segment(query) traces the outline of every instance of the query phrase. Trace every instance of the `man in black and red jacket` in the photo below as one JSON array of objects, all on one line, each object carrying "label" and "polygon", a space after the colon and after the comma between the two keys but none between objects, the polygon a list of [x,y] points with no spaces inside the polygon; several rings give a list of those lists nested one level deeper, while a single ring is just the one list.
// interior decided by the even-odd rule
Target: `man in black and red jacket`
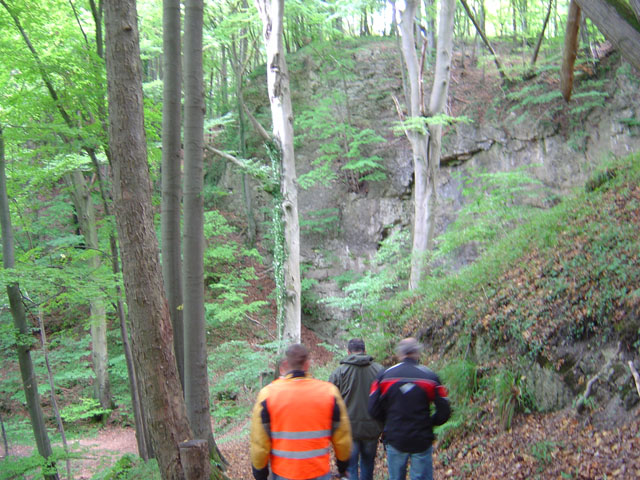
[{"label": "man in black and red jacket", "polygon": [[[433,427],[444,424],[450,417],[451,411],[447,397],[447,391],[433,371],[418,364],[422,347],[415,338],[407,338],[398,343],[396,350],[400,363],[382,372],[372,384],[368,404],[368,411],[372,417],[384,423],[384,440],[387,451],[389,480],[405,480],[408,462],[411,457],[411,479],[432,480],[433,476],[432,457]],[[435,410],[432,414],[432,404]]]}]

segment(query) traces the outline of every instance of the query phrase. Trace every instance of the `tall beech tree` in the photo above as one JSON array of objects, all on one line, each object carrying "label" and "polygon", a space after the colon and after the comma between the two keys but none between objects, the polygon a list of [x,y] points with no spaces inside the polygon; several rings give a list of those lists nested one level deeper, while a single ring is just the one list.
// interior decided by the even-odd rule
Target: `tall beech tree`
[{"label": "tall beech tree", "polygon": [[293,117],[289,77],[283,42],[283,28],[284,0],[254,0],[263,24],[263,37],[266,49],[268,94],[271,107],[273,135],[277,151],[281,159],[281,192],[283,197],[282,208],[286,252],[284,271],[284,324],[282,340],[287,343],[299,342],[301,338],[301,290],[300,267],[300,233],[294,150]]},{"label": "tall beech tree", "polygon": [[163,0],[163,71],[164,77],[163,90],[162,137],[162,190],[161,213],[162,266],[164,282],[174,333],[174,347],[181,384],[184,388],[184,348],[182,274],[181,239],[181,202],[182,198],[181,179],[181,47],[181,16],[179,0]]},{"label": "tall beech tree", "polygon": [[164,295],[158,243],[155,231],[151,198],[151,184],[148,168],[142,92],[142,68],[140,56],[136,6],[135,0],[109,0],[105,5],[105,25],[110,144],[112,156],[112,171],[115,214],[122,256],[123,276],[131,324],[132,347],[153,446],[164,479],[181,480],[184,476],[179,450],[179,443],[194,438],[188,421],[173,349],[173,335],[168,305]]},{"label": "tall beech tree", "polygon": [[411,267],[409,289],[416,289],[423,276],[425,255],[432,247],[435,222],[437,195],[437,176],[440,162],[442,125],[436,117],[443,112],[447,97],[453,48],[453,26],[455,7],[455,0],[443,0],[441,3],[434,79],[428,109],[425,103],[422,78],[422,70],[415,47],[414,25],[418,0],[405,0],[405,7],[401,17],[402,54],[405,61],[410,91],[409,95],[410,103],[407,108],[411,120],[405,123],[405,132],[412,148],[414,172],[414,222]]},{"label": "tall beech tree", "polygon": [[213,451],[213,437],[211,428],[209,395],[207,369],[206,334],[204,304],[204,206],[203,198],[204,120],[203,55],[202,49],[203,0],[187,0],[185,12],[184,83],[185,96],[184,135],[185,167],[184,184],[184,248],[183,279],[185,362],[185,398],[188,417],[193,431],[198,439],[208,440]]}]

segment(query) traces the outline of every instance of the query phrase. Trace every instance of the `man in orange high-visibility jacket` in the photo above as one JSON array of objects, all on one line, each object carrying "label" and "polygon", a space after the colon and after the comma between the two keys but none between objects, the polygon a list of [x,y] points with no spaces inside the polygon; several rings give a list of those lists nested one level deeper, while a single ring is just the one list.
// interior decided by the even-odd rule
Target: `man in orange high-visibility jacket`
[{"label": "man in orange high-visibility jacket", "polygon": [[333,444],[339,475],[345,476],[349,460],[352,441],[349,421],[346,408],[338,389],[331,383],[315,379],[308,375],[309,361],[307,348],[300,344],[294,344],[287,348],[284,362],[288,373],[265,387],[259,393],[252,415],[250,449],[253,473],[256,480],[268,479],[270,465],[274,480],[327,480],[331,479],[330,464],[330,448]]}]

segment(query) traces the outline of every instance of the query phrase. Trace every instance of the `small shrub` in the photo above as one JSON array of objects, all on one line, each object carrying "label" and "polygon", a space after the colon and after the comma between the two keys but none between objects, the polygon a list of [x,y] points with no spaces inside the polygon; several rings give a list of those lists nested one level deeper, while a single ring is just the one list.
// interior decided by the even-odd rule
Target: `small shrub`
[{"label": "small shrub", "polygon": [[534,443],[531,447],[531,455],[539,462],[538,471],[541,472],[546,465],[550,464],[553,457],[552,455],[553,451],[556,447],[556,443],[551,441],[544,440]]},{"label": "small shrub", "polygon": [[65,423],[71,423],[91,419],[99,419],[103,416],[109,414],[111,410],[102,408],[98,400],[93,398],[81,398],[79,403],[70,404],[61,409],[60,416]]},{"label": "small shrub", "polygon": [[462,359],[448,364],[440,371],[443,384],[449,389],[450,399],[455,402],[461,402],[470,399],[474,394],[478,386],[477,371],[477,365],[467,360]]},{"label": "small shrub", "polygon": [[519,411],[523,411],[531,402],[525,388],[524,382],[525,378],[510,370],[504,369],[495,376],[494,390],[498,406],[501,423],[505,430],[510,430],[514,414]]}]

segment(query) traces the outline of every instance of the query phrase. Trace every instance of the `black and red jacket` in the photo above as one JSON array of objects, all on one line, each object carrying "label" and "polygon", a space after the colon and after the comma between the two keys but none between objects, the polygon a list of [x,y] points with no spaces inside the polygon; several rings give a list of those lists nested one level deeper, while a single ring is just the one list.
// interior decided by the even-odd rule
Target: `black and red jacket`
[{"label": "black and red jacket", "polygon": [[447,391],[433,371],[419,364],[408,356],[404,361],[380,373],[372,385],[368,403],[368,411],[372,417],[384,423],[384,440],[395,448],[403,452],[412,453],[422,452],[430,447],[434,440],[433,427],[444,424],[450,417],[451,411],[447,397]]}]

